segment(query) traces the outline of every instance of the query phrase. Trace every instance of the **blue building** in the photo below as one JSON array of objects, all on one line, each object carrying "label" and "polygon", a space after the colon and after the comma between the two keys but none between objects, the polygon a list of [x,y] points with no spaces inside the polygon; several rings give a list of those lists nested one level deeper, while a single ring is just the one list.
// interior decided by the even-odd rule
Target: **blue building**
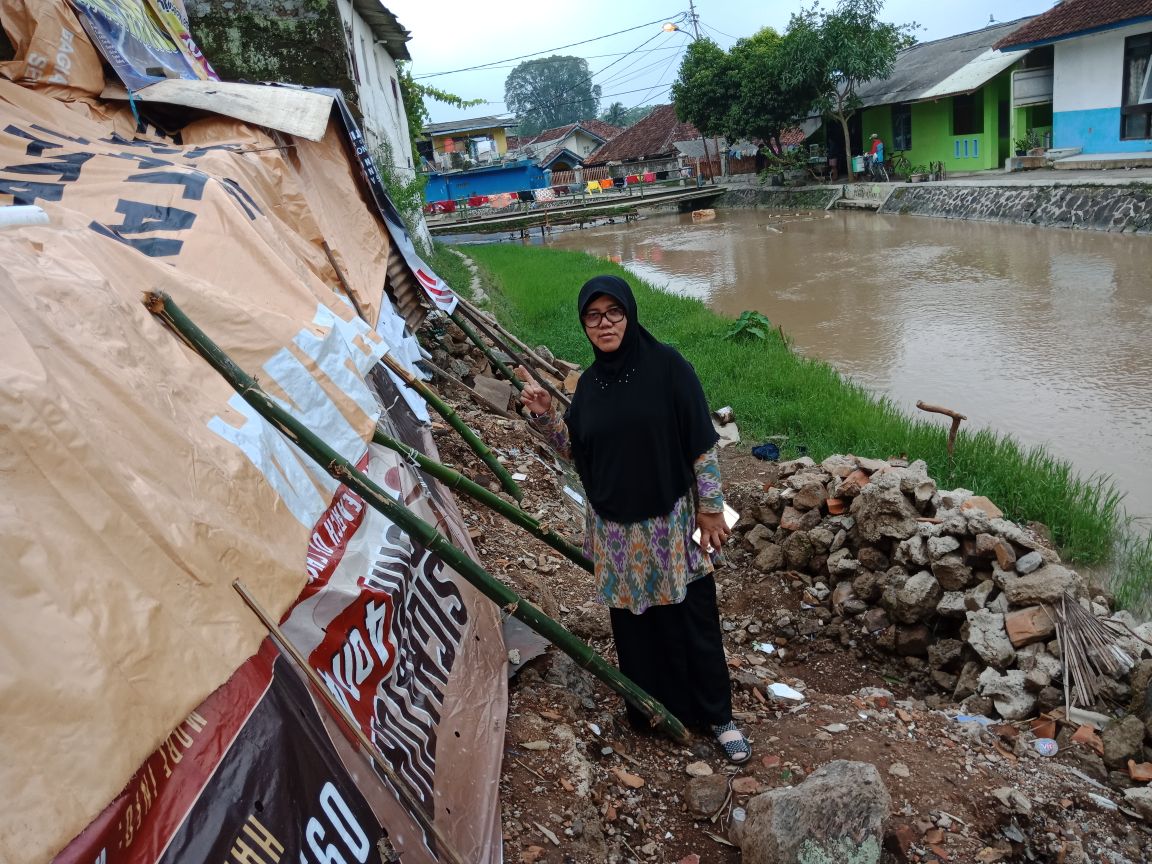
[{"label": "blue building", "polygon": [[429,172],[423,200],[427,203],[480,196],[489,196],[545,188],[549,185],[547,173],[531,160],[525,159],[516,162],[453,172]]},{"label": "blue building", "polygon": [[1053,53],[1051,96],[1054,148],[1079,148],[1084,154],[1116,154],[1152,151],[1152,4],[1147,0],[1066,0],[998,42],[996,47],[1005,52],[1025,51],[1050,46]]}]

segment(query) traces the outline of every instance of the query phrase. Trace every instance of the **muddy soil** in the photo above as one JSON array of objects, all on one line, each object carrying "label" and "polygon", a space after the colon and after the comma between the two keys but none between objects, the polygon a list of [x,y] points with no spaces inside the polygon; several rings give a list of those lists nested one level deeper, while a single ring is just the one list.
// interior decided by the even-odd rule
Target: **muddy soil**
[{"label": "muddy soil", "polygon": [[[557,650],[527,651],[509,684],[509,713],[501,791],[506,862],[739,862],[741,853],[730,842],[749,797],[767,790],[797,783],[834,758],[870,762],[880,770],[894,802],[884,852],[890,862],[1136,862],[1152,860],[1152,844],[1143,822],[1114,809],[1118,796],[1080,771],[1076,744],[1049,758],[1034,752],[1026,723],[993,727],[958,722],[941,694],[916,690],[908,682],[906,661],[881,653],[866,637],[828,639],[819,623],[832,613],[802,608],[802,583],[785,572],[761,573],[737,533],[726,548],[727,565],[716,575],[737,719],[754,745],[753,759],[741,766],[728,765],[716,744],[701,736],[685,747],[660,736],[635,733],[624,720],[621,699]],[[483,565],[614,661],[607,611],[595,603],[592,575],[482,507],[459,498]],[[523,507],[578,542],[584,522],[576,505],[561,491],[565,480],[553,455],[522,418],[502,419],[473,405],[461,389],[438,381],[468,424],[496,447],[509,468],[525,475]],[[760,488],[763,465],[748,454],[752,441],[720,451],[726,491],[736,501],[742,489]],[[491,475],[452,431],[438,423],[434,433],[443,460],[496,491]],[[687,766],[701,762],[727,781],[727,797],[701,798]],[[772,682],[783,682],[804,693],[801,704],[778,702],[765,693]],[[1027,802],[1004,805],[992,792],[1016,788]],[[689,799],[713,809],[704,816],[689,810]]]}]

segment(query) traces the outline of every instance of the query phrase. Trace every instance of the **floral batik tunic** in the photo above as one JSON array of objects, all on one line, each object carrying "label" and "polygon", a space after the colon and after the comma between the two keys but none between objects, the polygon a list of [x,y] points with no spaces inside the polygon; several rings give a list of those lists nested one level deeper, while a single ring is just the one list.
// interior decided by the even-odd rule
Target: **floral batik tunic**
[{"label": "floral batik tunic", "polygon": [[[601,517],[589,506],[585,506],[586,518],[584,552],[594,563],[598,601],[611,607],[627,609],[638,615],[650,606],[676,604],[683,600],[689,583],[712,572],[715,564],[723,562],[720,553],[706,554],[692,538],[696,528],[696,512],[723,513],[724,504],[716,446],[696,459],[694,464],[695,486],[674,503],[670,514],[632,523],[619,523]],[[554,411],[533,417],[534,423],[563,458],[571,458],[570,440],[565,420]]]}]

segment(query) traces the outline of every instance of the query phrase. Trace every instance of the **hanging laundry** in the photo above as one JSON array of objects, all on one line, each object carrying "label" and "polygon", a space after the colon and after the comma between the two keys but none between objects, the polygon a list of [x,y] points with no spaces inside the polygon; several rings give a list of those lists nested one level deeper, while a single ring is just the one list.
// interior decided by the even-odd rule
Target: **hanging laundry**
[{"label": "hanging laundry", "polygon": [[570,187],[566,185],[559,185],[557,186],[553,186],[552,190],[556,196],[568,195],[570,191]]},{"label": "hanging laundry", "polygon": [[476,208],[484,206],[488,203],[490,197],[482,195],[469,197],[467,202],[469,207]]},{"label": "hanging laundry", "polygon": [[628,175],[625,181],[626,185],[635,185],[641,182],[639,175]]},{"label": "hanging laundry", "polygon": [[493,209],[501,209],[509,206],[518,200],[514,194],[510,193],[501,193],[489,197],[489,206]]},{"label": "hanging laundry", "polygon": [[651,183],[656,182],[656,174],[650,171],[643,174],[643,182],[647,183]]},{"label": "hanging laundry", "polygon": [[534,195],[536,202],[550,202],[555,200],[556,195],[552,188],[536,189]]},{"label": "hanging laundry", "polygon": [[604,178],[599,181],[600,189],[612,189],[614,184],[612,178]]}]

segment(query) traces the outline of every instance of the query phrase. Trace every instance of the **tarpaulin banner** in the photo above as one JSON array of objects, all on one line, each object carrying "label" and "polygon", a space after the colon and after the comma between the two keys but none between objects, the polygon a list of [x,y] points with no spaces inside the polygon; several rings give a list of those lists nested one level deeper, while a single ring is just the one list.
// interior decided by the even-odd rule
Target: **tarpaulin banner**
[{"label": "tarpaulin banner", "polygon": [[184,43],[171,35],[165,24],[161,22],[152,6],[145,0],[72,0],[88,35],[130,90],[139,89],[166,78],[202,79],[207,77],[204,66],[192,59]]},{"label": "tarpaulin banner", "polygon": [[436,307],[449,314],[454,311],[458,301],[452,290],[419,255],[399,213],[387,194],[366,141],[356,121],[339,91],[324,90],[335,97],[346,136],[360,165],[362,181],[366,184],[395,244],[419,283],[421,288]]},{"label": "tarpaulin banner", "polygon": [[[465,861],[500,860],[497,794],[506,702],[505,659],[497,609],[448,568],[307,459],[141,306],[141,292],[163,289],[285,408],[464,549],[471,548],[453,499],[396,454],[368,443],[377,424],[432,455],[432,441],[378,361],[386,350],[403,357],[418,349],[408,334],[386,341],[376,328],[397,318],[381,291],[391,235],[357,200],[357,174],[334,125],[322,142],[287,139],[221,116],[195,120],[168,138],[140,133],[126,106],[62,103],[35,89],[0,80],[0,204],[37,204],[48,213],[50,225],[0,230],[0,560],[7,562],[0,588],[0,787],[11,792],[0,815],[0,861],[220,862],[282,848],[281,860],[364,860],[357,825],[372,844],[384,832],[409,864],[433,861],[427,839],[390,790],[278,662],[263,691],[256,656],[267,635],[230,586],[240,578],[305,653],[332,693],[346,705]],[[357,317],[322,247],[327,240],[368,320]]]}]

